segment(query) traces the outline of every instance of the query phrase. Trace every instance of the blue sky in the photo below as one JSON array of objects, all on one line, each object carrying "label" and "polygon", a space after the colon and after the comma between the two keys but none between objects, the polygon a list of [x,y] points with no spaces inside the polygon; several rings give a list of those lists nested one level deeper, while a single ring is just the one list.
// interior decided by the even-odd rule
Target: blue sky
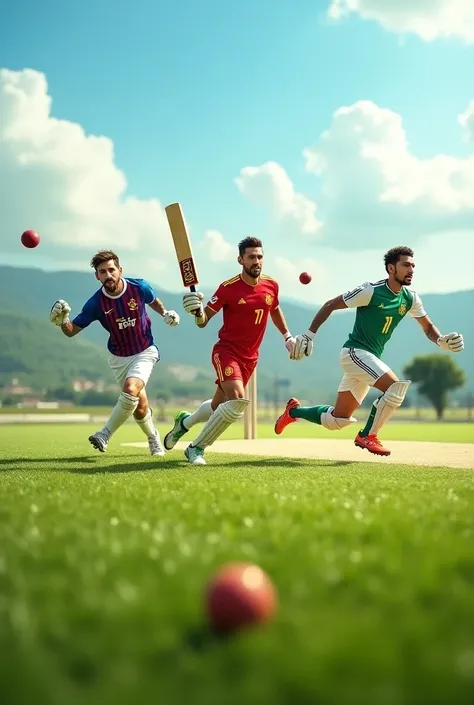
[{"label": "blue sky", "polygon": [[[187,217],[198,237],[208,229],[218,230],[230,244],[251,232],[272,239],[274,226],[265,209],[248,202],[233,182],[243,167],[272,161],[282,165],[297,190],[315,201],[320,209],[322,181],[306,171],[302,150],[315,144],[322,133],[329,128],[335,110],[365,99],[401,115],[412,154],[424,160],[442,152],[464,160],[471,151],[456,120],[474,97],[474,88],[466,68],[474,63],[474,48],[455,37],[427,43],[412,33],[403,37],[355,14],[338,22],[327,20],[328,0],[240,0],[236,2],[177,0],[173,3],[147,0],[135,3],[87,0],[79,5],[47,0],[39,4],[22,0],[2,11],[0,38],[0,67],[15,71],[32,68],[46,76],[54,117],[81,124],[87,134],[108,136],[113,142],[116,166],[125,173],[128,184],[127,193],[142,199],[158,199],[162,204],[177,200],[185,204]],[[280,252],[285,249],[285,239],[274,238]]]}]

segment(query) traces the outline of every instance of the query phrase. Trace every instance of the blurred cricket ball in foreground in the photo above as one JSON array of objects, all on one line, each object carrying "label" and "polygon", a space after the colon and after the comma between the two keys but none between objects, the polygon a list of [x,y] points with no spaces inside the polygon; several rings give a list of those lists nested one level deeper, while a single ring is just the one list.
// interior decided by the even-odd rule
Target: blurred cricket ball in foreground
[{"label": "blurred cricket ball in foreground", "polygon": [[34,248],[39,244],[40,240],[38,233],[33,230],[25,230],[21,236],[21,241],[24,247],[29,248]]},{"label": "blurred cricket ball in foreground", "polygon": [[213,575],[206,589],[205,604],[208,618],[214,630],[223,633],[230,633],[240,629],[265,623],[271,619],[277,609],[278,599],[276,588],[266,573],[258,565],[243,563],[231,563],[223,566]]},{"label": "blurred cricket ball in foreground", "polygon": [[303,284],[305,285],[310,283],[312,279],[311,275],[310,274],[306,272],[302,272],[299,276],[299,281]]}]

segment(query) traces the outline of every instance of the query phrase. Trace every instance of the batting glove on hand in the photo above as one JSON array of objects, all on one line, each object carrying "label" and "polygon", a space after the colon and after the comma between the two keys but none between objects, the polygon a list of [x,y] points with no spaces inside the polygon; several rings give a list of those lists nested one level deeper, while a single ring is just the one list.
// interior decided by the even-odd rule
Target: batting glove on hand
[{"label": "batting glove on hand", "polygon": [[289,333],[287,333],[285,337],[285,346],[290,355],[290,359],[293,359],[292,355],[293,355],[295,344],[295,338]]},{"label": "batting glove on hand", "polygon": [[178,313],[173,310],[168,310],[170,311],[164,311],[163,316],[165,324],[174,327],[178,325],[179,325],[180,319]]},{"label": "batting glove on hand", "polygon": [[194,292],[183,295],[183,306],[186,312],[192,315],[199,317],[203,317],[204,309],[202,303],[204,297],[201,292]]},{"label": "batting glove on hand", "polygon": [[464,348],[463,335],[455,332],[446,335],[440,336],[437,341],[438,346],[445,350],[448,350],[452,352],[461,352]]},{"label": "batting glove on hand", "polygon": [[295,344],[293,352],[291,359],[297,360],[301,360],[305,356],[309,357],[312,353],[313,349],[313,339],[315,334],[311,331],[307,330],[305,334],[298,335],[295,339]]},{"label": "batting glove on hand", "polygon": [[51,308],[50,313],[50,320],[54,325],[60,326],[65,323],[69,322],[69,313],[71,312],[71,308],[67,302],[63,300],[57,300]]}]

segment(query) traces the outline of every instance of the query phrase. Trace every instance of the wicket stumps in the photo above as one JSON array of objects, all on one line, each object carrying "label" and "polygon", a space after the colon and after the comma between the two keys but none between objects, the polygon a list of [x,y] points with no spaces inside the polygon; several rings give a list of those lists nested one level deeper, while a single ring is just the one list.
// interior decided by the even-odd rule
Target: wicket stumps
[{"label": "wicket stumps", "polygon": [[257,436],[257,373],[256,369],[245,388],[246,397],[251,401],[244,414],[244,439],[255,439]]}]

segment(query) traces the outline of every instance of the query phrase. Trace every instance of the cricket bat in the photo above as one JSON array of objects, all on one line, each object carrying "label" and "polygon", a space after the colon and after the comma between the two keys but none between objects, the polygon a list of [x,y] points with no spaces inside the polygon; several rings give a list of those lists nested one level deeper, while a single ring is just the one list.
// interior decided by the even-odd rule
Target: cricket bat
[{"label": "cricket bat", "polygon": [[179,203],[171,203],[165,207],[166,215],[173,240],[182,279],[183,285],[188,288],[193,292],[196,292],[196,286],[199,282],[197,270],[192,251],[191,244],[181,206]]}]

